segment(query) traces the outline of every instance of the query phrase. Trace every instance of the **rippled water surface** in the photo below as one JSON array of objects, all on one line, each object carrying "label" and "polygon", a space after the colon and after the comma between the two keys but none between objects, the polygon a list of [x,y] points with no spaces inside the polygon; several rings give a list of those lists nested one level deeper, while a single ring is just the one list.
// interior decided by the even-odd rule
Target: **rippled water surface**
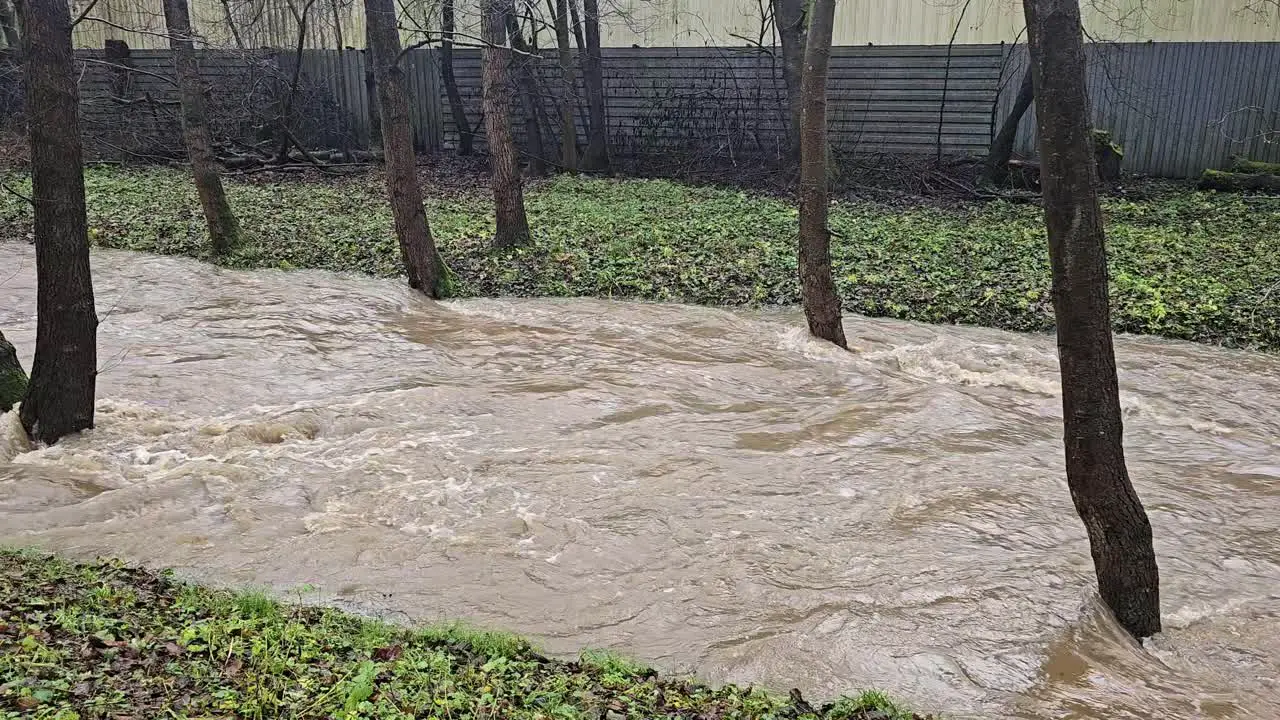
[{"label": "rippled water surface", "polygon": [[[0,539],[88,556],[106,552],[218,582],[316,588],[307,596],[414,621],[462,618],[532,634],[552,653],[602,645],[708,679],[801,688],[817,698],[873,684],[949,717],[1078,718],[1277,718],[1280,708],[1280,356],[1124,337],[1118,343],[1130,470],[1153,519],[1162,575],[1166,632],[1140,648],[1124,640],[1095,604],[1087,545],[1063,480],[1056,359],[1051,337],[848,317],[845,326],[859,352],[848,355],[806,339],[797,312],[756,312],[590,300],[429,302],[393,282],[313,272],[231,272],[184,260],[103,251],[93,256],[102,348],[97,429],[52,448],[32,450],[22,442],[13,412],[0,421]],[[29,363],[34,337],[35,278],[30,247],[0,243],[0,326]]]}]

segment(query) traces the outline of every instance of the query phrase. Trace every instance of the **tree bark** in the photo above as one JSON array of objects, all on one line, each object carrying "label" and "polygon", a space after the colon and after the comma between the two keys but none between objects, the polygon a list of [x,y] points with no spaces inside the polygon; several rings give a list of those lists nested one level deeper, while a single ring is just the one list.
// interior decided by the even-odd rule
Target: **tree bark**
[{"label": "tree bark", "polygon": [[1003,185],[1008,179],[1010,162],[1019,125],[1034,100],[1033,73],[1029,66],[1022,78],[1014,104],[1001,126],[989,149],[981,182],[987,185]]},{"label": "tree bark", "polygon": [[295,104],[300,86],[302,62],[308,31],[310,10],[315,0],[306,0],[302,10],[298,10],[291,0],[286,0],[286,4],[293,15],[298,28],[288,89],[281,106],[279,124],[277,162],[283,164],[289,162],[288,151],[292,141],[290,137],[293,125]]},{"label": "tree bark", "polygon": [[495,202],[496,228],[493,244],[495,248],[507,248],[527,244],[530,240],[530,231],[523,201],[522,180],[511,129],[509,110],[506,100],[509,53],[504,36],[508,8],[503,0],[482,0],[482,74],[484,118],[492,168],[491,178]]},{"label": "tree bark", "polygon": [[20,403],[27,389],[28,383],[28,378],[20,363],[14,346],[6,340],[2,332],[0,332],[0,413],[4,413],[9,411]]},{"label": "tree bark", "polygon": [[164,0],[163,9],[170,46],[173,53],[182,109],[181,122],[184,140],[207,226],[213,251],[219,255],[229,253],[238,243],[240,227],[227,199],[219,173],[208,124],[204,95],[192,38],[187,0]]},{"label": "tree bark", "polygon": [[456,78],[454,66],[453,44],[456,27],[454,0],[442,0],[441,18],[442,30],[442,38],[440,51],[442,79],[444,84],[452,118],[459,137],[458,155],[471,155],[474,148],[474,131],[466,116]]},{"label": "tree bark", "polygon": [[72,48],[69,3],[53,0],[28,0],[20,3],[22,52],[25,60],[25,91],[31,154],[37,281],[37,337],[30,381],[20,409],[20,421],[32,440],[52,444],[62,437],[93,426],[96,377],[96,336],[97,322],[91,278],[75,66]]},{"label": "tree bark", "polygon": [[807,33],[806,0],[772,0],[775,26],[779,37],[783,61],[783,77],[790,114],[788,129],[788,161],[794,164],[800,162],[801,120],[803,101],[803,77],[806,64],[806,37]]},{"label": "tree bark", "polygon": [[583,62],[584,87],[587,101],[589,116],[588,139],[585,157],[585,168],[594,172],[608,172],[610,168],[606,103],[603,83],[602,58],[598,0],[583,0],[583,18],[586,47]]},{"label": "tree bark", "polygon": [[826,85],[833,29],[835,0],[814,0],[808,38],[802,82],[803,109],[800,122],[799,267],[803,307],[811,334],[847,349],[847,343],[842,325],[840,300],[836,292],[832,275],[828,221]]},{"label": "tree bark", "polygon": [[0,0],[0,26],[7,48],[16,49],[20,46],[20,39],[18,29],[14,0]]},{"label": "tree bark", "polygon": [[[514,63],[518,76],[519,94],[525,118],[528,169],[531,175],[541,176],[546,174],[546,151],[544,146],[541,117],[542,104],[532,63],[537,50],[529,44],[523,38],[515,12],[509,0],[493,0],[494,4],[502,7],[506,29],[512,46],[520,54],[520,58]],[[496,44],[506,45],[500,38]]]},{"label": "tree bark", "polygon": [[1027,0],[1024,4],[1034,76],[1044,205],[1053,277],[1053,303],[1056,317],[1063,400],[1066,471],[1072,500],[1087,530],[1101,597],[1124,629],[1138,639],[1160,631],[1158,570],[1153,548],[1151,525],[1127,473],[1123,450],[1121,412],[1109,310],[1108,277],[1090,122],[1078,0]]},{"label": "tree bark", "polygon": [[368,101],[369,116],[368,120],[369,132],[368,150],[375,156],[381,156],[382,140],[380,109],[377,93],[377,87],[374,56],[372,50],[373,45],[372,28],[366,19],[365,79],[365,88]]},{"label": "tree bark", "polygon": [[444,297],[448,292],[446,271],[439,255],[426,217],[416,169],[408,104],[403,69],[399,64],[401,49],[394,0],[364,0],[371,59],[375,75],[385,159],[385,178],[394,219],[394,225],[410,286],[434,298]]},{"label": "tree bark", "polygon": [[561,168],[571,171],[576,171],[578,167],[578,158],[577,135],[574,113],[576,102],[576,74],[573,61],[569,20],[568,0],[555,0],[555,13],[554,22],[562,84],[561,88],[559,108],[561,131]]}]

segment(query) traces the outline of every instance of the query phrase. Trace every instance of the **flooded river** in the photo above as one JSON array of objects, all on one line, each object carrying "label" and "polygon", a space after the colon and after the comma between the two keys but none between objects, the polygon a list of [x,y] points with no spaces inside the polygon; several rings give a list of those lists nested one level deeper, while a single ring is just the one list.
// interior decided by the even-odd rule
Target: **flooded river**
[{"label": "flooded river", "polygon": [[[1152,517],[1163,583],[1165,632],[1141,648],[1127,641],[1097,607],[1087,546],[1063,478],[1056,358],[1050,337],[849,317],[845,326],[859,353],[846,354],[807,339],[797,311],[743,311],[591,300],[429,302],[392,281],[312,272],[231,272],[185,260],[105,251],[94,255],[101,347],[97,430],[34,452],[23,444],[13,412],[0,421],[0,542],[37,545],[78,555],[111,554],[221,583],[253,584],[417,623],[459,618],[531,634],[553,654],[588,646],[613,648],[673,671],[694,671],[711,680],[800,688],[817,699],[871,685],[953,718],[1280,718],[1280,357],[1132,337],[1118,340],[1130,470]],[[29,366],[34,337],[35,277],[30,246],[0,243],[0,325]]]}]

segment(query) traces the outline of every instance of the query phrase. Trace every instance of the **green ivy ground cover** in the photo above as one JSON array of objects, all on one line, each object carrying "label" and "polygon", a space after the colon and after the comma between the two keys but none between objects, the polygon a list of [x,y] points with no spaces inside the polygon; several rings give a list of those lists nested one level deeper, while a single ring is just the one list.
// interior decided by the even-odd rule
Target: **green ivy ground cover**
[{"label": "green ivy ground cover", "polygon": [[514,635],[458,627],[410,629],[327,608],[280,603],[264,595],[205,588],[109,560],[77,564],[33,551],[0,549],[0,720],[50,720],[186,718],[262,718],[406,720],[645,720],[668,718],[715,720],[922,720],[874,690],[814,708],[795,691],[788,697],[732,685],[716,688],[685,678],[667,677],[608,652],[586,652],[576,661],[551,660]]},{"label": "green ivy ground cover", "polygon": [[[526,196],[535,244],[512,253],[491,253],[492,206],[486,185],[426,187],[428,215],[460,296],[595,296],[724,305],[793,305],[799,302],[795,247],[796,208],[784,200],[731,188],[683,185],[664,180],[617,180],[565,176],[532,185]],[[1280,349],[1280,200],[1158,186],[1143,199],[1105,198],[1115,329],[1239,347]],[[835,277],[847,311],[934,323],[962,323],[1041,332],[1053,326],[1047,253],[1040,211],[1034,205],[993,202],[948,209],[836,202],[831,215]],[[224,263],[243,268],[317,268],[392,276],[399,274],[399,256],[380,178],[372,174],[343,180],[318,181],[228,182],[229,194],[246,234],[244,246]],[[206,236],[194,190],[185,172],[164,168],[124,168],[92,167],[86,173],[91,238],[100,246],[206,258]],[[0,195],[0,239],[20,239],[30,234],[30,210],[11,192]],[[10,178],[15,189],[30,188],[22,178]]]}]

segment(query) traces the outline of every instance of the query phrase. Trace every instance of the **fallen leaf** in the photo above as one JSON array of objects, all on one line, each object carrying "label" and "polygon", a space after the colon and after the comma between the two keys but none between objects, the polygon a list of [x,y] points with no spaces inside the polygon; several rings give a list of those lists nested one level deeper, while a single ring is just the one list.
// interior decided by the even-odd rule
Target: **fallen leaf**
[{"label": "fallen leaf", "polygon": [[376,649],[372,654],[372,659],[381,662],[392,661],[398,659],[403,652],[403,646],[398,644]]}]

